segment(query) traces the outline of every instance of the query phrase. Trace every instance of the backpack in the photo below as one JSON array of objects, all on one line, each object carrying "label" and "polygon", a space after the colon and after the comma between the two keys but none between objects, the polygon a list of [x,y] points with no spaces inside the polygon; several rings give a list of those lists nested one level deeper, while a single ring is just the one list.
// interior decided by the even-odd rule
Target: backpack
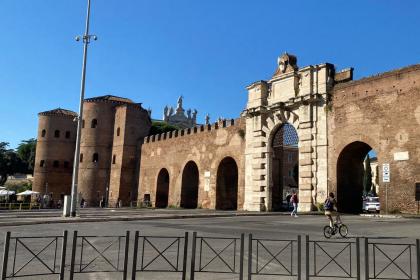
[{"label": "backpack", "polygon": [[333,209],[333,205],[332,201],[328,198],[327,198],[324,203],[324,209],[327,210],[331,210]]}]

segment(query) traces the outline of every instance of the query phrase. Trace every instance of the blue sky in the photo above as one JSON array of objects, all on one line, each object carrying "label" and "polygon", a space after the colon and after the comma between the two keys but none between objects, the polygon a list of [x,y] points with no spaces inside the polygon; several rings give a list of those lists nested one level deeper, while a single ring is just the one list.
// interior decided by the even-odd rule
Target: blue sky
[{"label": "blue sky", "polygon": [[[217,117],[236,118],[244,108],[247,97],[246,86],[254,81],[270,78],[276,67],[276,56],[286,51],[297,55],[299,66],[329,62],[335,64],[338,69],[353,66],[357,78],[420,62],[420,2],[415,0],[399,1],[358,1],[198,0],[92,0],[91,34],[97,34],[100,39],[90,45],[86,89],[86,97],[110,94],[128,97],[152,109],[154,118],[160,118],[165,104],[175,105],[178,96],[183,94],[185,107],[199,110],[198,121],[202,123],[207,112],[214,121]],[[82,57],[82,44],[74,41],[76,35],[83,34],[86,0],[1,0],[0,5],[0,93],[2,100],[0,131],[0,141],[10,142],[13,149],[21,140],[36,137],[38,112],[60,107],[77,111]]]}]

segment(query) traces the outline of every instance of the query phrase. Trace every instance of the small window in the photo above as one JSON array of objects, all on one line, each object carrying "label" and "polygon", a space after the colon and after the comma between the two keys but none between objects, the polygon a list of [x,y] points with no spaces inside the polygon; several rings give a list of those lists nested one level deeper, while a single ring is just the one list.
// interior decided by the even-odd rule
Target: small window
[{"label": "small window", "polygon": [[68,139],[69,139],[71,134],[70,135],[70,131],[66,131],[65,138]]},{"label": "small window", "polygon": [[82,128],[85,128],[85,120],[83,118],[82,123]]},{"label": "small window", "polygon": [[69,167],[69,162],[68,161],[64,161],[64,167],[67,168]]},{"label": "small window", "polygon": [[96,128],[98,123],[97,124],[97,119],[93,119],[91,123],[91,128]]},{"label": "small window", "polygon": [[47,130],[43,129],[41,135],[41,137],[45,137],[46,135],[46,131]]},{"label": "small window", "polygon": [[120,136],[120,127],[118,127],[117,130],[117,136]]},{"label": "small window", "polygon": [[54,162],[53,160],[53,167],[59,167],[59,161],[55,160]]},{"label": "small window", "polygon": [[55,138],[59,138],[60,136],[60,131],[59,130],[55,130],[54,135]]},{"label": "small window", "polygon": [[83,162],[83,153],[81,153],[79,159],[80,162]]},{"label": "small window", "polygon": [[45,165],[45,160],[41,160],[40,163],[40,167],[44,167]]},{"label": "small window", "polygon": [[116,155],[113,155],[112,164],[115,164],[116,162]]},{"label": "small window", "polygon": [[98,162],[99,157],[98,154],[99,153],[94,153],[93,155],[92,162],[96,162],[94,163]]}]

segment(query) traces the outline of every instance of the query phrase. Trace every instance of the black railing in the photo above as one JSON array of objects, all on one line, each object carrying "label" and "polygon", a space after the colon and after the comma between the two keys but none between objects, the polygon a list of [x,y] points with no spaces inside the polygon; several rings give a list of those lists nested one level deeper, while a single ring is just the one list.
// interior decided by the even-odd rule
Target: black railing
[{"label": "black railing", "polygon": [[[137,230],[135,234],[134,245],[132,275],[132,280],[136,279],[137,272],[150,272],[173,273],[182,273],[182,279],[186,280],[187,264],[188,243],[189,235],[187,231],[183,237],[178,236],[174,237],[168,236],[141,236]],[[140,249],[140,260],[138,260],[139,256],[139,247]]]},{"label": "black railing", "polygon": [[115,236],[79,236],[77,231],[75,231],[73,237],[70,271],[70,279],[73,280],[74,274],[85,273],[99,273],[112,272],[121,274],[123,280],[127,279],[128,252],[129,248],[130,233],[128,230],[125,235]]},{"label": "black railing", "polygon": [[4,245],[3,258],[3,262],[1,278],[2,280],[10,278],[26,277],[31,276],[39,276],[58,275],[60,279],[64,279],[65,258],[66,254],[67,240],[68,232],[64,231],[62,236],[50,236],[28,237],[12,237],[10,232],[7,231]]},{"label": "black railing", "polygon": [[287,276],[291,276],[291,279],[301,279],[301,236],[294,240],[290,239],[259,239],[253,238],[252,234],[249,234],[248,257],[248,280],[251,280],[253,275]]},{"label": "black railing", "polygon": [[[373,279],[420,280],[420,239],[414,242],[405,242],[359,238],[320,240],[309,239],[309,236],[299,236],[295,239],[270,239],[256,238],[250,234],[248,238],[248,245],[245,249],[245,235],[228,237],[198,236],[195,231],[190,241],[188,231],[182,236],[147,236],[135,231],[133,254],[129,256],[130,242],[130,231],[124,235],[110,236],[96,236],[80,235],[74,230],[72,241],[68,241],[68,232],[64,231],[62,235],[50,236],[13,236],[8,231],[5,238],[1,276],[0,280],[15,278],[36,277],[36,279],[64,279],[65,273],[72,280],[76,274],[112,274],[113,279],[128,279],[128,267],[131,262],[131,279],[135,280],[137,276],[145,280],[157,275],[161,277],[167,273],[185,280],[193,280],[199,274],[207,279],[214,279],[216,274],[229,279],[275,279],[347,279],[368,280]],[[66,269],[66,256],[70,258],[70,265]],[[69,256],[65,254],[70,244]],[[243,269],[246,260],[248,264],[247,269]],[[187,263],[191,265],[187,271]]]},{"label": "black railing", "polygon": [[307,262],[306,271],[306,275],[309,275],[308,279],[310,278],[323,277],[321,278],[330,277],[336,279],[356,279],[360,280],[360,243],[359,238],[339,240],[310,240],[308,235],[306,238],[306,249],[307,259],[312,260]]},{"label": "black railing", "polygon": [[[244,252],[244,234],[242,234],[240,238],[213,237],[197,236],[197,232],[193,232],[192,247],[191,265],[190,280],[195,280],[195,273],[220,273],[238,275],[239,279],[242,280],[244,272],[243,270]],[[196,264],[197,259],[198,257],[198,267]],[[197,248],[197,242],[199,246]]]},{"label": "black railing", "polygon": [[[379,242],[366,238],[364,243],[366,255],[366,260],[365,277],[369,277],[366,279],[393,279],[398,280],[411,279],[420,279],[420,260],[419,241],[417,238],[416,243],[393,243]],[[416,275],[413,271],[417,268]]]}]

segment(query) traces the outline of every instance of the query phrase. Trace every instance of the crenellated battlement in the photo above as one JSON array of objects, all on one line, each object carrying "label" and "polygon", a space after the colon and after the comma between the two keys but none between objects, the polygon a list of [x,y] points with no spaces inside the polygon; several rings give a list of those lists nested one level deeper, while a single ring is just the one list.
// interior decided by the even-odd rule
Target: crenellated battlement
[{"label": "crenellated battlement", "polygon": [[211,124],[197,126],[192,128],[188,128],[180,130],[176,130],[164,133],[148,136],[144,138],[144,144],[156,142],[185,136],[194,134],[210,132],[221,128],[225,128],[229,127],[234,126],[239,122],[239,119],[232,119],[228,120],[225,120]]}]

